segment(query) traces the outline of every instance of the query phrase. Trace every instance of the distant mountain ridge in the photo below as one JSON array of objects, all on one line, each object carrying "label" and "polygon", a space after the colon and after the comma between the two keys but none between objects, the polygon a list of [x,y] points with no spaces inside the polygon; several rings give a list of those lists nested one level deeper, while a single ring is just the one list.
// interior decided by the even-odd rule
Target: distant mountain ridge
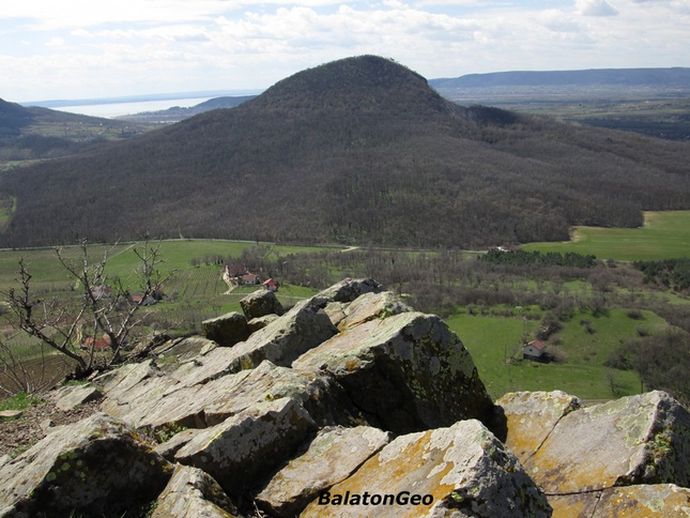
[{"label": "distant mountain ridge", "polygon": [[123,120],[139,122],[172,123],[215,109],[222,109],[233,108],[256,97],[254,94],[249,96],[228,96],[216,97],[190,107],[185,107],[175,106],[167,109],[130,114],[118,117],[117,120]]},{"label": "distant mountain ridge", "polygon": [[690,146],[613,131],[584,128],[489,107],[462,107],[443,98],[418,74],[394,62],[375,56],[358,56],[304,70],[274,85],[261,95],[230,110],[213,110],[128,141],[106,144],[75,157],[53,161],[0,177],[0,193],[17,198],[17,212],[0,239],[3,245],[19,246],[73,242],[82,236],[98,242],[140,237],[145,231],[154,236],[243,238],[287,242],[330,242],[416,246],[475,247],[506,242],[567,239],[570,224],[634,226],[642,223],[641,209],[656,210],[690,208]]},{"label": "distant mountain ridge", "polygon": [[641,85],[690,88],[690,68],[678,67],[671,68],[596,69],[559,71],[513,71],[465,75],[455,78],[439,78],[428,81],[433,88],[475,88],[505,86],[553,86],[576,85],[584,86],[603,85],[637,86]]}]

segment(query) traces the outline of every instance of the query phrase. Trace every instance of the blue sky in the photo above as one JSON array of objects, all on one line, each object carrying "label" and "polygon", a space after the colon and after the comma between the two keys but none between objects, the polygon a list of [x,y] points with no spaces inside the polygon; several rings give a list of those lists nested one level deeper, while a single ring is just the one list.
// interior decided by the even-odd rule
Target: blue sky
[{"label": "blue sky", "polygon": [[508,70],[539,70],[620,67],[690,66],[690,0],[532,0],[524,1],[430,0],[384,0],[372,2],[262,0],[120,0],[115,2],[94,0],[24,0],[4,2],[0,10],[0,97],[14,101],[115,96],[180,91],[244,89],[262,89],[298,70],[343,57],[371,53],[393,58],[429,78]]}]

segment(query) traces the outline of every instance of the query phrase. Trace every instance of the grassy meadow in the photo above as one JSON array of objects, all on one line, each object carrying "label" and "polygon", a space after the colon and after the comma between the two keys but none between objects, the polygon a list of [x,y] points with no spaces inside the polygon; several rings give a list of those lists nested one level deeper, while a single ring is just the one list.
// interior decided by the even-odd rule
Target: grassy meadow
[{"label": "grassy meadow", "polygon": [[574,227],[570,242],[547,242],[526,244],[522,248],[526,250],[534,250],[542,252],[557,252],[564,253],[571,252],[594,255],[600,259],[613,259],[627,261],[690,257],[690,211],[675,211],[653,212],[644,212],[645,220],[644,226],[639,228],[631,228]]},{"label": "grassy meadow", "polygon": [[639,393],[642,387],[638,376],[635,372],[608,368],[603,363],[620,344],[641,332],[648,333],[659,332],[667,327],[666,321],[649,311],[641,311],[641,318],[636,314],[632,319],[624,309],[614,309],[604,315],[594,316],[590,313],[581,311],[574,314],[548,342],[552,351],[556,350],[561,358],[560,362],[542,363],[521,359],[521,345],[525,339],[532,339],[539,326],[539,320],[527,319],[521,316],[509,317],[490,315],[472,315],[461,309],[447,320],[450,328],[459,335],[472,355],[480,375],[492,397],[497,398],[507,392],[525,390],[562,390],[588,400],[609,399]]}]

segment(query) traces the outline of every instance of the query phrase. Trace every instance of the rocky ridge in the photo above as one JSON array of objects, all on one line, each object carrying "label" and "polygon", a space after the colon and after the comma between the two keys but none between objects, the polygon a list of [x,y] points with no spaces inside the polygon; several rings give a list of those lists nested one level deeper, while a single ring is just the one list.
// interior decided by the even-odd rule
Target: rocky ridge
[{"label": "rocky ridge", "polygon": [[[233,313],[204,323],[206,336],[185,337],[157,345],[146,358],[98,376],[87,385],[61,387],[50,396],[64,409],[99,403],[99,412],[74,424],[53,427],[42,440],[16,458],[0,458],[0,517],[81,515],[178,517],[187,516],[456,516],[460,517],[531,516],[689,516],[690,512],[690,414],[665,392],[651,392],[585,408],[577,398],[560,392],[511,393],[492,403],[462,342],[438,317],[419,313],[371,279],[345,280],[284,312],[271,293],[259,291],[242,301],[243,314]],[[255,329],[249,324],[258,318],[266,324]]]}]

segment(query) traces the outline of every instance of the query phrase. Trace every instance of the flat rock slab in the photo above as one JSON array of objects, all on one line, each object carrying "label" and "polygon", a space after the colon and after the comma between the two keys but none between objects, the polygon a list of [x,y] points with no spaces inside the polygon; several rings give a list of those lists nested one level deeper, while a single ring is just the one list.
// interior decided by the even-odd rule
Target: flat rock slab
[{"label": "flat rock slab", "polygon": [[303,372],[323,372],[336,379],[344,388],[351,400],[367,417],[371,425],[397,433],[401,433],[450,425],[461,419],[474,418],[489,421],[493,414],[493,404],[480,380],[472,358],[459,339],[439,317],[415,312],[408,312],[382,319],[373,320],[347,330],[306,353],[293,363],[293,369]]},{"label": "flat rock slab", "polygon": [[271,314],[281,315],[284,311],[274,292],[266,289],[261,289],[253,292],[240,300],[240,306],[248,321],[249,320]]},{"label": "flat rock slab", "polygon": [[100,413],[73,424],[56,427],[46,437],[31,448],[0,468],[0,507],[4,507],[0,515],[19,516],[69,516],[71,512],[91,516],[121,514],[155,498],[166,484],[172,472],[172,465],[156,453],[123,423]]},{"label": "flat rock slab", "polygon": [[679,403],[664,392],[654,391],[645,394],[623,398],[603,404],[573,411],[561,419],[536,453],[525,462],[525,467],[542,489],[548,494],[576,493],[607,488],[614,486],[648,483],[675,483],[686,487],[690,481],[690,414]]},{"label": "flat rock slab", "polygon": [[198,467],[215,478],[229,495],[235,496],[256,485],[264,478],[293,456],[300,445],[304,443],[316,429],[316,425],[302,405],[294,399],[283,398],[278,400],[258,404],[229,418],[220,424],[203,430],[175,454],[175,459],[180,463]]},{"label": "flat rock slab", "polygon": [[25,412],[22,410],[4,410],[0,411],[0,420],[5,420],[14,419],[19,417]]},{"label": "flat rock slab", "polygon": [[222,346],[231,346],[246,339],[249,335],[249,329],[247,325],[247,321],[243,315],[237,312],[231,312],[215,318],[203,321],[202,324],[203,334],[210,340],[212,340]]},{"label": "flat rock slab", "polygon": [[385,291],[380,293],[370,292],[366,293],[360,296],[347,306],[344,311],[345,316],[338,324],[338,329],[342,331],[377,318],[386,318],[400,313],[412,311],[412,308],[403,302],[394,292]]},{"label": "flat rock slab", "polygon": [[193,467],[178,465],[170,481],[158,499],[151,518],[230,518],[238,516],[236,508],[215,480],[203,471]]},{"label": "flat rock slab", "polygon": [[[170,340],[155,348],[152,352],[157,358],[156,364],[159,368],[170,366],[174,367],[182,363],[193,359],[198,356],[203,356],[218,346],[218,343],[201,336],[191,336],[189,337],[181,338]],[[169,367],[163,370],[171,370]]]},{"label": "flat rock slab", "polygon": [[289,517],[297,515],[320,492],[347,478],[363,463],[387,444],[391,438],[388,433],[371,427],[360,426],[352,428],[331,427],[321,430],[305,452],[291,461],[276,474],[256,498],[257,503],[270,515]]},{"label": "flat rock slab", "polygon": [[502,409],[506,419],[507,435],[505,444],[518,458],[524,464],[529,457],[534,454],[557,424],[563,417],[581,406],[577,397],[569,395],[561,391],[551,392],[524,392],[508,393],[496,401],[496,405]]},{"label": "flat rock slab", "polygon": [[[400,436],[367,461],[350,477],[313,500],[300,517],[360,516],[394,517],[407,516],[423,517],[442,516],[521,517],[548,517],[551,511],[545,497],[525,472],[515,457],[477,420],[460,421],[450,427]],[[417,495],[425,500],[414,504],[396,501],[397,495]],[[363,505],[364,494],[368,494],[369,505]],[[359,502],[353,500],[353,495],[359,495]],[[379,495],[376,500],[370,495]]]},{"label": "flat rock slab", "polygon": [[553,510],[553,518],[619,518],[623,517],[658,518],[685,517],[690,516],[690,489],[684,488],[671,484],[651,484],[612,488],[605,490],[578,494],[548,497]]},{"label": "flat rock slab", "polygon": [[101,391],[96,387],[90,384],[68,386],[60,387],[54,395],[56,407],[63,411],[69,411],[84,403],[96,400],[102,397]]}]

